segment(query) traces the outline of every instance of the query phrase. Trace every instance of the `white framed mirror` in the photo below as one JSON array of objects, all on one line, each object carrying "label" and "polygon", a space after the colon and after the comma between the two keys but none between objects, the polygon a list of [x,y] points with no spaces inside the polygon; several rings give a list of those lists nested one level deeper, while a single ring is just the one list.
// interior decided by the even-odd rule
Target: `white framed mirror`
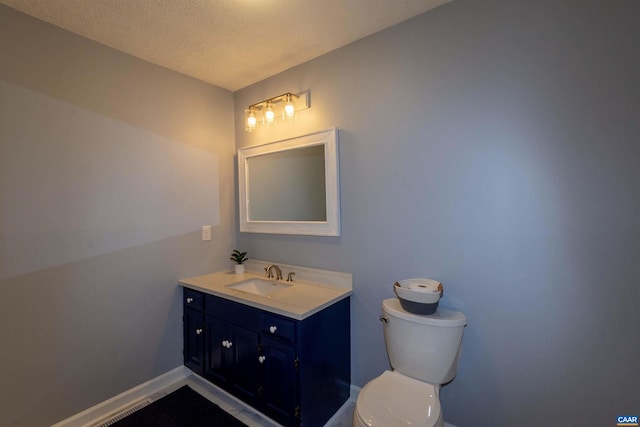
[{"label": "white framed mirror", "polygon": [[245,232],[326,236],[340,236],[339,180],[338,173],[338,130],[333,128],[324,131],[258,146],[238,149],[239,199],[240,231]]}]

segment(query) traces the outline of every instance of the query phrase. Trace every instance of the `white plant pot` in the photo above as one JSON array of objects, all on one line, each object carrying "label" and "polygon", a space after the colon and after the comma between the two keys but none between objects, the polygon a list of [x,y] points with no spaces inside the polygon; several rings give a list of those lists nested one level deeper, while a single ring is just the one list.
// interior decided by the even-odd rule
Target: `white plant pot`
[{"label": "white plant pot", "polygon": [[244,274],[245,270],[245,265],[241,264],[236,264],[235,267],[235,273],[238,274]]}]

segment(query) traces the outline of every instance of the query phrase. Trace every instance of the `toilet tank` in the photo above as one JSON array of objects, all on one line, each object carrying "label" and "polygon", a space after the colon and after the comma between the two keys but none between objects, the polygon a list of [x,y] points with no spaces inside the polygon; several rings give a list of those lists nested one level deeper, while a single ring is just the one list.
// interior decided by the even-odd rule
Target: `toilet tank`
[{"label": "toilet tank", "polygon": [[383,315],[386,320],[383,324],[385,342],[391,367],[400,373],[431,384],[438,385],[446,383],[452,380],[456,374],[461,347],[463,333],[466,322],[464,313],[438,308],[435,313],[428,315],[416,315],[403,310],[399,301],[395,298],[383,300],[382,309]]}]

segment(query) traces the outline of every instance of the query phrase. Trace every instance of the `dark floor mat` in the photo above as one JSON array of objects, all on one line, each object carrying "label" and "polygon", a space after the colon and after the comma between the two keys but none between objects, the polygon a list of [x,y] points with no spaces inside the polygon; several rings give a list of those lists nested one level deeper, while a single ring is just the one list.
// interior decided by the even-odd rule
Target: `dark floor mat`
[{"label": "dark floor mat", "polygon": [[186,385],[179,389],[139,410],[112,425],[114,427],[247,427],[247,426]]}]

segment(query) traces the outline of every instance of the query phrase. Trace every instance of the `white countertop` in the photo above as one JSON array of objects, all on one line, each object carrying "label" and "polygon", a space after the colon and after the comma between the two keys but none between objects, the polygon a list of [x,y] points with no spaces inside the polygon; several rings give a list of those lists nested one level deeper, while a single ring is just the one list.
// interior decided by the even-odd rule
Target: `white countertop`
[{"label": "white countertop", "polygon": [[264,274],[259,274],[254,271],[248,271],[244,274],[237,274],[232,271],[226,271],[182,279],[179,282],[182,286],[227,299],[298,320],[302,320],[334,303],[347,297],[352,294],[352,289],[348,288],[305,281],[295,281],[291,282],[281,281],[280,282],[293,285],[268,296],[261,296],[233,289],[227,286],[250,279],[275,280],[266,278]]}]

